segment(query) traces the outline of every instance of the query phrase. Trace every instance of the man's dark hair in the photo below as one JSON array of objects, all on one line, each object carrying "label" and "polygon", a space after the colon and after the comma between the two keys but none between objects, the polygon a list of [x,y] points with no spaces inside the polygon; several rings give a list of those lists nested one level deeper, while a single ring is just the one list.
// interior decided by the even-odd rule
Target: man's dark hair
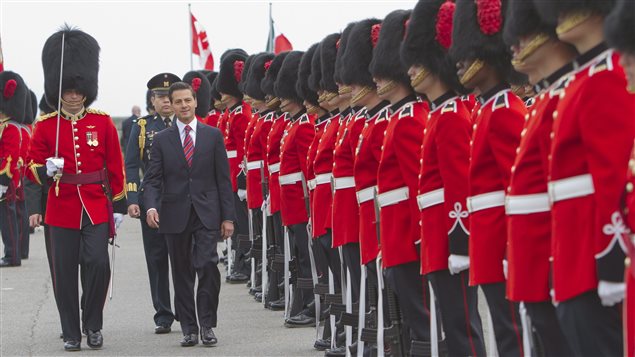
[{"label": "man's dark hair", "polygon": [[174,82],[169,88],[168,95],[171,103],[172,101],[172,95],[174,91],[181,90],[185,90],[189,89],[192,94],[193,97],[196,98],[196,93],[192,87],[187,83],[183,82]]}]

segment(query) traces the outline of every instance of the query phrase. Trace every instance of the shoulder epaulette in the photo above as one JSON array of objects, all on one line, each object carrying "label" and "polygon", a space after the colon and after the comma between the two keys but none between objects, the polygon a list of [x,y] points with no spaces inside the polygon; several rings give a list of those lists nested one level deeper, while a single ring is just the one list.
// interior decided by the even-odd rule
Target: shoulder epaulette
[{"label": "shoulder epaulette", "polygon": [[308,115],[306,113],[302,115],[299,120],[299,124],[310,124],[310,120]]},{"label": "shoulder epaulette", "polygon": [[525,106],[529,108],[530,107],[534,105],[536,100],[535,97],[532,97],[528,98],[525,102]]},{"label": "shoulder epaulette", "polygon": [[493,105],[493,110],[496,110],[502,108],[509,108],[509,106],[508,91],[502,91],[495,99]]},{"label": "shoulder epaulette", "polygon": [[37,119],[37,122],[40,122],[50,118],[57,117],[57,111],[52,112],[41,116]]},{"label": "shoulder epaulette", "polygon": [[401,119],[401,118],[409,116],[412,117],[414,113],[414,109],[412,103],[410,103],[403,107],[399,114],[398,118]]},{"label": "shoulder epaulette", "polygon": [[96,114],[100,115],[109,116],[109,114],[103,111],[96,109],[92,108],[88,108],[85,110],[89,113]]},{"label": "shoulder epaulette", "polygon": [[441,109],[441,113],[443,114],[445,113],[452,112],[456,113],[457,111],[457,104],[455,100],[451,100]]},{"label": "shoulder epaulette", "polygon": [[599,60],[593,65],[589,68],[589,76],[593,76],[593,75],[603,71],[612,71],[613,67],[612,56],[611,57],[612,52],[609,52]]}]

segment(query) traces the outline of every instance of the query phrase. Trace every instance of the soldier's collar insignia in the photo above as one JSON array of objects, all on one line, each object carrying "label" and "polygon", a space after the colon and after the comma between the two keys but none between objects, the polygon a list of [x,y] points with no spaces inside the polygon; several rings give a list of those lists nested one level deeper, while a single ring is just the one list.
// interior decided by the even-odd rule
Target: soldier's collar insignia
[{"label": "soldier's collar insignia", "polygon": [[502,108],[509,108],[509,101],[508,94],[509,90],[505,90],[498,94],[495,99],[493,105],[493,110],[496,110]]},{"label": "soldier's collar insignia", "polygon": [[414,108],[412,103],[408,103],[400,110],[398,118],[400,119],[408,116],[412,117],[414,113]]}]

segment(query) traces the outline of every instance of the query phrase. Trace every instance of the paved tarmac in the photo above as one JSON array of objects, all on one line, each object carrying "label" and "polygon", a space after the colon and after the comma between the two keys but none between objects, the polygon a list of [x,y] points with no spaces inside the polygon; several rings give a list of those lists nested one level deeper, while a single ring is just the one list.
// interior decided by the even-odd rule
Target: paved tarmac
[{"label": "paved tarmac", "polygon": [[[82,352],[69,353],[74,356],[178,356],[212,355],[219,356],[321,356],[324,354],[313,349],[314,328],[289,329],[283,326],[283,312],[272,312],[253,300],[245,285],[233,285],[222,283],[218,327],[215,331],[219,341],[216,347],[206,348],[201,345],[187,348],[180,347],[181,330],[177,321],[172,327],[172,333],[165,335],[154,335],[153,312],[139,222],[127,217],[120,228],[119,247],[116,254],[115,290],[113,300],[107,300],[104,312],[104,348],[100,350],[90,350],[83,341]],[[31,237],[31,250],[29,259],[24,261],[21,267],[4,268],[0,270],[0,356],[45,356],[68,355],[59,336],[60,331],[59,316],[55,304],[45,250],[43,230],[39,228]]]}]

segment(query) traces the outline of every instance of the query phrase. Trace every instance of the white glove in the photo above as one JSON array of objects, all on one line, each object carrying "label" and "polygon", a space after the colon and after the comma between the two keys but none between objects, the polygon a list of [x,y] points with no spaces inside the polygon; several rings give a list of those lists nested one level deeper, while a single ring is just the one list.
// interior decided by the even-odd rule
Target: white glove
[{"label": "white glove", "polygon": [[8,186],[0,185],[0,197],[1,197],[5,194],[8,189]]},{"label": "white glove", "polygon": [[238,197],[241,201],[243,201],[245,200],[247,195],[247,191],[243,189],[238,189],[237,193]]},{"label": "white glove", "polygon": [[113,213],[113,217],[115,225],[115,228],[118,229],[121,224],[122,223],[124,219],[124,215],[120,213]]},{"label": "white glove", "polygon": [[63,169],[64,165],[64,158],[55,158],[51,157],[46,159],[46,166],[47,174],[49,177],[53,177],[56,173],[57,171],[61,171]]},{"label": "white glove", "polygon": [[602,305],[608,307],[612,306],[620,302],[624,299],[625,295],[625,283],[621,282],[599,281],[598,288],[598,294],[601,300]]},{"label": "white glove", "polygon": [[469,256],[455,255],[450,255],[448,259],[448,268],[451,275],[457,274],[464,270],[469,269],[470,263]]},{"label": "white glove", "polygon": [[502,264],[503,266],[503,270],[504,276],[507,281],[508,277],[508,262],[507,260],[503,260]]}]

